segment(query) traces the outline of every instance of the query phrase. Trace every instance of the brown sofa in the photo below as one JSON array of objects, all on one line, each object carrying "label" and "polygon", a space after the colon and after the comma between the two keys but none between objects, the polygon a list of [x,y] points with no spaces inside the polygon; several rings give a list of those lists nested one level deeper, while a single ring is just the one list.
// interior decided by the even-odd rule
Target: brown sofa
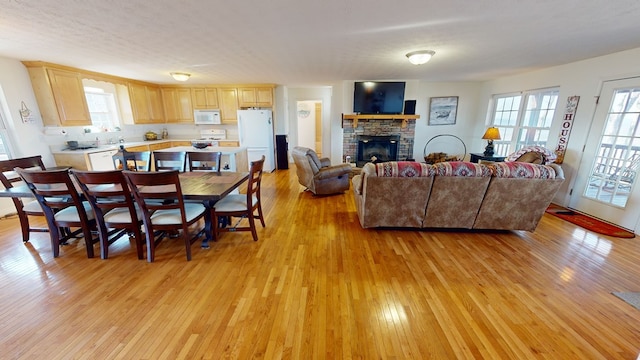
[{"label": "brown sofa", "polygon": [[305,187],[310,191],[317,195],[325,195],[339,193],[343,192],[349,189],[349,175],[353,168],[348,164],[342,164],[331,166],[329,158],[319,158],[314,150],[304,147],[294,147],[292,154],[296,168],[299,183]]},{"label": "brown sofa", "polygon": [[355,202],[360,223],[364,228],[381,227],[444,228],[524,230],[533,231],[564,180],[564,175],[560,166],[556,164],[544,165],[516,162],[495,163],[489,165],[464,162],[445,162],[431,165],[414,162],[390,162],[377,164],[367,163],[360,174],[352,179]]}]

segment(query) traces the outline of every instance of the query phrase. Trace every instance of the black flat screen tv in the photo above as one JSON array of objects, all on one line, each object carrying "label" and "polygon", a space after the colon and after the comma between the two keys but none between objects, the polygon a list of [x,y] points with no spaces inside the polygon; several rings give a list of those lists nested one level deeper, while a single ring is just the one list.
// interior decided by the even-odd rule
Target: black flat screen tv
[{"label": "black flat screen tv", "polygon": [[353,109],[354,113],[365,114],[402,114],[403,110],[404,100],[405,82],[355,82],[354,87],[354,105]]}]

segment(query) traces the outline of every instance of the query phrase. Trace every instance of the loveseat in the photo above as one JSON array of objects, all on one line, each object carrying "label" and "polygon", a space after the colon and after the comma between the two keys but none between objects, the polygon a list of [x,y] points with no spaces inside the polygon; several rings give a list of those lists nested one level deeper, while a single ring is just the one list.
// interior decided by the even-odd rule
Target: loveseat
[{"label": "loveseat", "polygon": [[352,168],[350,164],[340,164],[332,166],[329,158],[319,158],[314,150],[304,147],[297,146],[293,149],[292,154],[296,168],[299,183],[316,195],[325,195],[339,193],[343,192],[349,189],[349,176],[352,172]]},{"label": "loveseat", "polygon": [[363,228],[384,227],[437,228],[524,230],[533,231],[564,180],[564,173],[558,164],[542,165],[517,162],[494,163],[489,165],[466,162],[442,162],[431,165],[417,162],[398,161],[364,165],[361,174],[353,177],[352,184],[358,217]]}]

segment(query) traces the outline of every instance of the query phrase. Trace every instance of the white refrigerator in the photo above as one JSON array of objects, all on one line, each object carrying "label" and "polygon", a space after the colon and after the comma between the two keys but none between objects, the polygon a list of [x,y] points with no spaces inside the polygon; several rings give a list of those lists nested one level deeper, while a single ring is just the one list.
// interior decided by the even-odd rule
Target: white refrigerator
[{"label": "white refrigerator", "polygon": [[271,110],[238,110],[237,114],[238,122],[238,130],[240,146],[246,147],[247,151],[248,162],[260,159],[262,155],[266,156],[263,171],[272,172],[275,168],[274,132],[272,114]]}]

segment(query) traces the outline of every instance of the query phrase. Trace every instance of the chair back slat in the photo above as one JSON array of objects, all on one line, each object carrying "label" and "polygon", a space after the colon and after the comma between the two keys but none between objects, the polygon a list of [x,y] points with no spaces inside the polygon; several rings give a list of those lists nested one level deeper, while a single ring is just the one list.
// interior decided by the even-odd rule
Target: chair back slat
[{"label": "chair back slat", "polygon": [[76,178],[83,193],[92,206],[97,218],[103,218],[103,214],[115,208],[127,208],[132,219],[137,218],[133,197],[125,178],[121,171],[86,171],[72,170],[72,173]]},{"label": "chair back slat", "polygon": [[[55,209],[63,209],[74,203],[80,209],[82,201],[74,183],[70,177],[68,169],[52,170],[41,170],[43,171],[19,169],[18,172],[32,191],[41,205]],[[84,210],[79,212],[84,213]]]},{"label": "chair back slat", "polygon": [[[42,208],[48,224],[54,256],[57,257],[59,253],[59,244],[64,243],[69,239],[81,233],[83,234],[88,258],[94,257],[93,244],[99,240],[93,237],[91,230],[96,228],[95,214],[88,205],[86,207],[71,177],[68,169],[52,170],[32,170],[16,169],[21,177],[33,193]],[[59,228],[76,227],[80,229],[74,232],[60,233]],[[66,215],[59,218],[60,213]]]},{"label": "chair back slat", "polygon": [[154,161],[155,171],[165,171],[176,170],[180,172],[185,172],[186,156],[186,152],[182,151],[181,152],[161,151],[154,151],[153,154]]},{"label": "chair back slat", "polygon": [[188,152],[187,154],[189,169],[189,171],[210,171],[221,172],[221,152],[215,152],[203,151],[201,152]]},{"label": "chair back slat", "polygon": [[[6,190],[24,182],[15,169],[17,168],[37,170],[45,170],[41,155],[27,157],[0,161],[0,181]],[[36,227],[31,227],[28,216],[42,216],[44,215],[40,207],[24,206],[31,203],[33,199],[23,199],[19,197],[11,197],[21,225],[23,241],[27,242],[30,238],[30,232],[47,232],[48,228]]]},{"label": "chair back slat", "polygon": [[112,156],[113,161],[115,169],[123,169],[135,171],[150,171],[151,165],[151,152],[149,151],[130,152],[125,150],[126,149],[121,148],[119,152]]},{"label": "chair back slat", "polygon": [[85,197],[89,202],[95,214],[101,245],[101,257],[104,259],[108,258],[108,249],[111,244],[127,233],[133,236],[136,242],[137,253],[139,260],[144,258],[143,246],[144,240],[141,231],[141,214],[138,210],[128,184],[121,170],[103,171],[87,171],[71,170]]},{"label": "chair back slat", "polygon": [[179,171],[175,170],[157,172],[140,172],[122,171],[131,187],[131,190],[138,204],[143,211],[146,220],[150,221],[151,215],[156,211],[160,210],[181,209],[183,219],[186,222],[184,211],[182,211],[184,207],[182,191],[180,186],[179,177]]},{"label": "chair back slat", "polygon": [[[216,203],[213,210],[213,216],[214,233],[218,236],[220,232],[239,231],[251,231],[253,240],[258,242],[258,236],[255,224],[255,219],[259,219],[264,228],[265,224],[261,203],[261,184],[265,155],[259,160],[251,162],[246,195],[232,194],[226,196]],[[232,227],[230,221],[231,217],[247,218],[249,226],[238,226],[240,222]],[[222,226],[219,225],[222,221]]]},{"label": "chair back slat", "polygon": [[[184,203],[178,170],[171,170],[155,172],[137,172],[124,170],[123,173],[133,193],[139,208],[142,210],[147,244],[148,261],[153,263],[155,256],[155,247],[170,232],[182,231],[180,236],[184,239],[187,260],[191,260],[191,244],[197,240],[204,233],[204,229],[200,230],[194,235],[190,233],[189,227],[205,216],[206,209],[202,203]],[[189,218],[186,217],[189,211]]]},{"label": "chair back slat", "polygon": [[13,187],[16,182],[21,182],[22,179],[14,169],[19,168],[33,170],[45,170],[45,167],[42,161],[42,157],[40,155],[36,156],[0,161],[0,181],[6,189]]},{"label": "chair back slat", "polygon": [[247,188],[247,208],[250,209],[252,208],[253,198],[256,197],[260,200],[261,183],[265,158],[264,156],[259,160],[251,162],[250,171]]}]

